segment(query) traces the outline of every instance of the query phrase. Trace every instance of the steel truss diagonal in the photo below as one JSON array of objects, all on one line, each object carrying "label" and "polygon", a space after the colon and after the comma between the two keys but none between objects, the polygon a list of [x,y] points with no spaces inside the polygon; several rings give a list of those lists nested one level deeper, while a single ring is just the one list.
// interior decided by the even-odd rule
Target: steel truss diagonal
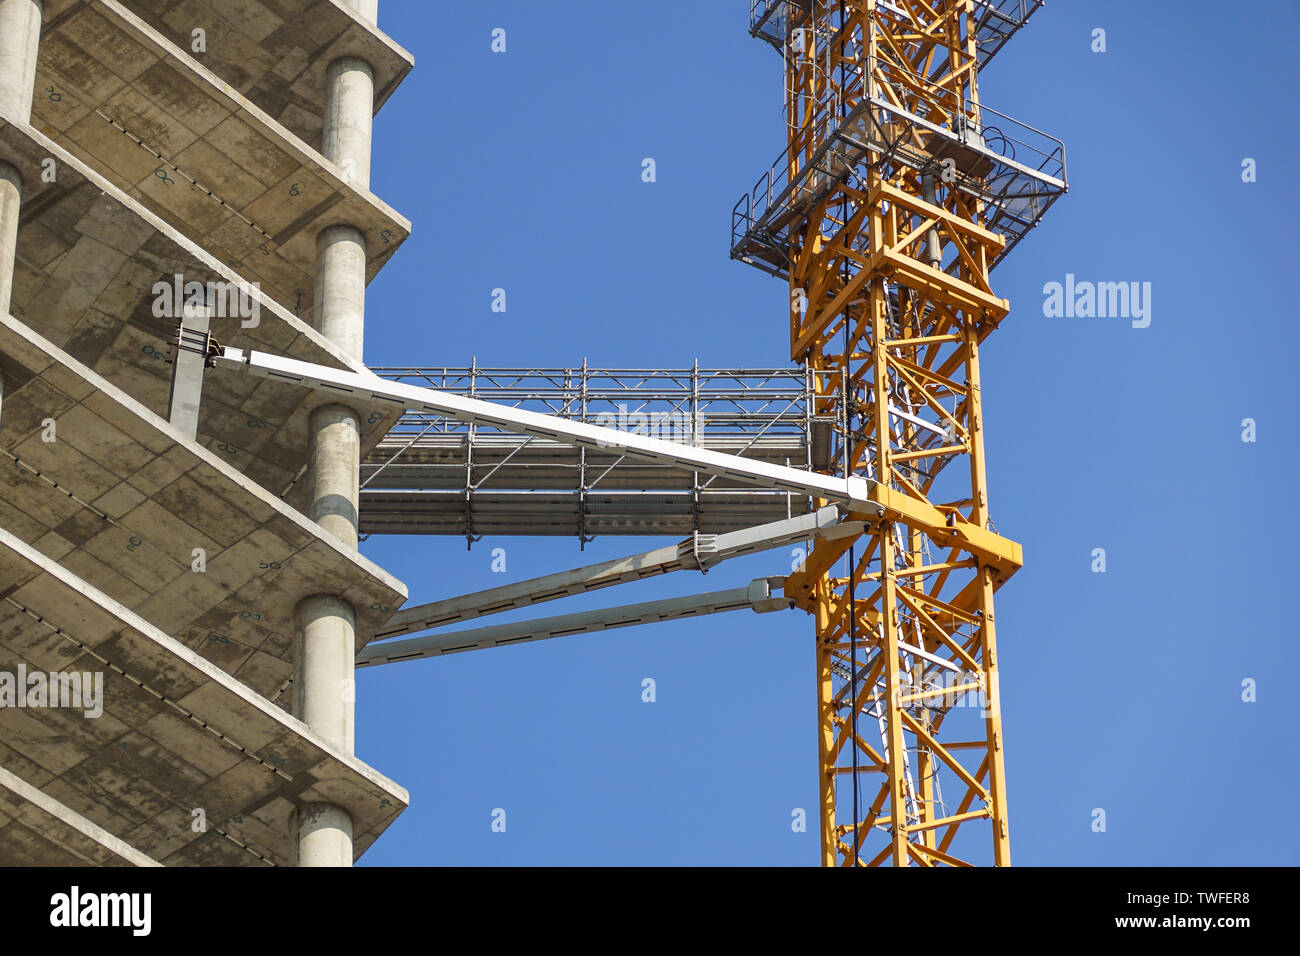
[{"label": "steel truss diagonal", "polygon": [[993,534],[987,485],[980,366],[980,345],[1009,311],[990,283],[989,272],[1067,189],[1063,145],[981,104],[978,71],[1041,4],[1016,0],[753,0],[750,31],[779,50],[784,60],[788,143],[777,161],[733,210],[733,256],[789,281],[791,359],[812,369],[815,418],[833,422],[828,453],[813,466],[839,478],[875,481],[886,513],[856,537],[818,542],[803,570],[788,577],[784,594],[815,616],[822,860],[825,865],[1005,865],[1011,862],[993,596],[1012,570],[945,530],[958,525]]}]

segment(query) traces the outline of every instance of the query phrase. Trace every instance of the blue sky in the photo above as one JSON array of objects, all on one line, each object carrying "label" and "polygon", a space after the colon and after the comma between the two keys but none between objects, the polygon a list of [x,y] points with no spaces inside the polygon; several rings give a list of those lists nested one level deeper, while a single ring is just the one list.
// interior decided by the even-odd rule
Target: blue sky
[{"label": "blue sky", "polygon": [[[1247,19],[1216,2],[1052,2],[1001,52],[981,80],[986,104],[1066,141],[1072,191],[994,273],[994,288],[1013,308],[982,354],[992,513],[999,531],[1023,543],[1027,565],[997,596],[1013,862],[1026,865],[1300,864],[1300,829],[1291,810],[1297,749],[1284,706],[1286,675],[1297,669],[1296,558],[1285,501],[1295,485],[1293,358],[1297,347],[1294,250],[1297,58],[1300,5],[1266,2]],[[382,1],[379,25],[416,56],[416,69],[377,117],[373,190],[414,222],[414,235],[369,289],[366,358],[371,365],[549,365],[771,367],[787,356],[784,283],[728,259],[729,210],[783,146],[780,59],[748,34],[745,0],[665,0],[661,4]],[[411,790],[412,806],[362,860],[367,864],[816,864],[817,834],[791,832],[791,809],[816,805],[816,749],[811,621],[792,613],[730,615],[370,669],[359,674],[357,754]],[[463,539],[372,537],[362,549],[405,581],[415,604],[652,547],[656,539],[524,539],[486,539],[467,553]],[[1044,317],[1043,286],[1070,273],[1081,280],[1151,282],[1152,324],[1141,330],[1120,319]],[[543,614],[733,586],[789,568],[781,550],[713,570],[705,580],[679,576],[545,607]],[[490,550],[506,548],[507,573],[492,574]],[[490,32],[507,30],[507,53],[490,52]],[[1258,183],[1242,183],[1243,158],[1258,161]],[[507,289],[508,312],[489,310],[495,287]],[[656,159],[657,183],[641,182],[642,158]],[[657,702],[641,702],[642,678],[656,679]],[[1092,573],[1092,549],[1106,549],[1107,573]],[[507,810],[506,833],[491,832],[493,808]],[[1106,30],[1107,53],[1091,53],[1093,29]],[[1257,442],[1242,442],[1242,419],[1257,420]],[[1106,810],[1107,832],[1092,832],[1093,808]],[[1241,701],[1244,679],[1257,681],[1257,701]]]}]

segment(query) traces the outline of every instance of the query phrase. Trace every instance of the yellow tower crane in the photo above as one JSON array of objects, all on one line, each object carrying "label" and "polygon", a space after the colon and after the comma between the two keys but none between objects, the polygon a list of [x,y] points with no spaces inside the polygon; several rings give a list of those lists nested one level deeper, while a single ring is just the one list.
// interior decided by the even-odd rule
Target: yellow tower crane
[{"label": "yellow tower crane", "polygon": [[978,72],[1042,3],[1034,0],[751,0],[751,33],[775,46],[784,59],[787,147],[733,211],[732,256],[789,281],[791,359],[806,366],[816,398],[812,440],[814,470],[872,479],[882,514],[848,514],[847,535],[819,543],[788,581],[785,594],[815,617],[821,844],[824,865],[965,865],[983,860],[991,837],[992,863],[1009,865],[1010,847],[993,594],[1022,565],[1019,545],[997,533],[990,518],[981,399],[980,346],[1010,310],[991,288],[989,272],[1067,189],[1063,144],[996,111],[979,100]]}]

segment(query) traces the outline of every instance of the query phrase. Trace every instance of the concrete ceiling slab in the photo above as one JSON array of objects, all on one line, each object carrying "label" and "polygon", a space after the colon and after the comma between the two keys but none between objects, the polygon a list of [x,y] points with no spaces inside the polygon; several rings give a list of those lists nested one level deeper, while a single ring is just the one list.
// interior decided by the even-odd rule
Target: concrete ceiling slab
[{"label": "concrete ceiling slab", "polygon": [[[174,279],[239,287],[238,274],[58,145],[28,126],[0,122],[0,159],[14,165],[24,177],[12,310],[16,317],[161,416],[167,415],[171,374],[168,343],[174,338],[176,319],[155,315],[155,283],[176,284]],[[330,399],[314,391],[215,368],[206,373],[197,440],[277,495],[294,486],[287,500],[300,506],[307,489],[293,485],[308,463],[310,410]],[[256,323],[237,315],[212,318],[212,334],[224,345],[279,354],[335,368],[363,371],[365,367],[347,359],[314,328],[263,292],[252,292],[258,307]],[[359,404],[362,454],[381,441],[398,416],[388,405]],[[56,179],[48,183],[42,175],[46,159],[54,159]]]},{"label": "concrete ceiling slab", "polygon": [[[357,609],[358,650],[407,597],[403,584],[243,475],[224,456],[197,445],[124,392],[10,316],[0,315],[0,371],[6,383],[0,425],[0,467],[7,471],[6,494],[0,502],[0,525],[108,594],[263,695],[274,698],[291,675],[294,632],[293,611],[300,599],[315,594],[337,594]],[[195,573],[196,549],[202,549],[206,570]]]},{"label": "concrete ceiling slab", "polygon": [[154,867],[161,865],[0,765],[0,866],[131,866]]},{"label": "concrete ceiling slab", "polygon": [[[375,74],[375,109],[376,113],[414,66],[412,55],[336,0],[122,0],[122,5],[149,23],[178,48],[192,52],[197,60],[312,147],[319,151],[325,105],[326,71],[329,63],[343,56],[357,56],[370,64]],[[58,15],[80,0],[46,0],[47,16]],[[195,29],[203,29],[206,49],[202,53],[192,51]]]},{"label": "concrete ceiling slab", "polygon": [[342,171],[186,52],[114,0],[84,0],[57,13],[47,12],[40,48],[32,126],[86,162],[146,208],[194,238],[215,257],[289,307],[309,315],[315,298],[316,238],[323,229],[337,224],[360,228],[367,244],[367,280],[371,279],[409,235],[410,223],[366,190],[346,182]]},{"label": "concrete ceiling slab", "polygon": [[[89,681],[102,680],[102,700],[45,701],[45,706],[0,706],[0,735],[27,766],[39,768],[40,792],[68,812],[59,819],[66,831],[70,820],[85,820],[165,865],[290,865],[294,858],[291,814],[296,807],[324,801],[346,808],[354,820],[356,857],[360,855],[410,802],[407,791],[355,758],[336,751],[302,723],[5,528],[0,528],[0,671],[91,675]],[[56,822],[40,824],[39,813],[5,799],[0,786],[0,832],[13,834],[16,842],[2,841],[8,852],[57,858]],[[196,833],[194,810],[202,810],[205,828]],[[78,852],[89,852],[83,827]]]}]

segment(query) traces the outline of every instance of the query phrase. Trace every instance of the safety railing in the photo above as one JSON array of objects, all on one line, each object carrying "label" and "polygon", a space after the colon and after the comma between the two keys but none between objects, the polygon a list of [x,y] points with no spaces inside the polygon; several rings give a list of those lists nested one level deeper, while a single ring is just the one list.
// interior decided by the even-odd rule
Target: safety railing
[{"label": "safety railing", "polygon": [[[471,367],[380,367],[373,370],[382,377],[598,425],[632,431],[643,430],[689,442],[753,437],[802,443],[808,427],[809,405],[808,379],[804,369],[595,369],[487,368]],[[386,440],[437,439],[441,436],[494,433],[492,429],[434,415],[408,412],[393,426]]]},{"label": "safety railing", "polygon": [[975,0],[976,25],[975,30],[981,68],[988,63],[1019,30],[1023,28],[1034,13],[1043,6],[1044,0]]},{"label": "safety railing", "polygon": [[[875,89],[889,91],[890,96],[872,95],[845,117],[823,111],[794,145],[786,147],[750,190],[733,205],[731,228],[732,256],[777,275],[786,275],[790,228],[840,184],[869,167],[884,167],[887,172],[905,166],[926,173],[979,200],[985,208],[983,225],[1009,239],[1003,257],[1068,188],[1064,145],[1060,140],[955,91],[927,88],[920,79],[895,62],[868,58]],[[812,150],[803,147],[810,139],[817,144]]]}]

